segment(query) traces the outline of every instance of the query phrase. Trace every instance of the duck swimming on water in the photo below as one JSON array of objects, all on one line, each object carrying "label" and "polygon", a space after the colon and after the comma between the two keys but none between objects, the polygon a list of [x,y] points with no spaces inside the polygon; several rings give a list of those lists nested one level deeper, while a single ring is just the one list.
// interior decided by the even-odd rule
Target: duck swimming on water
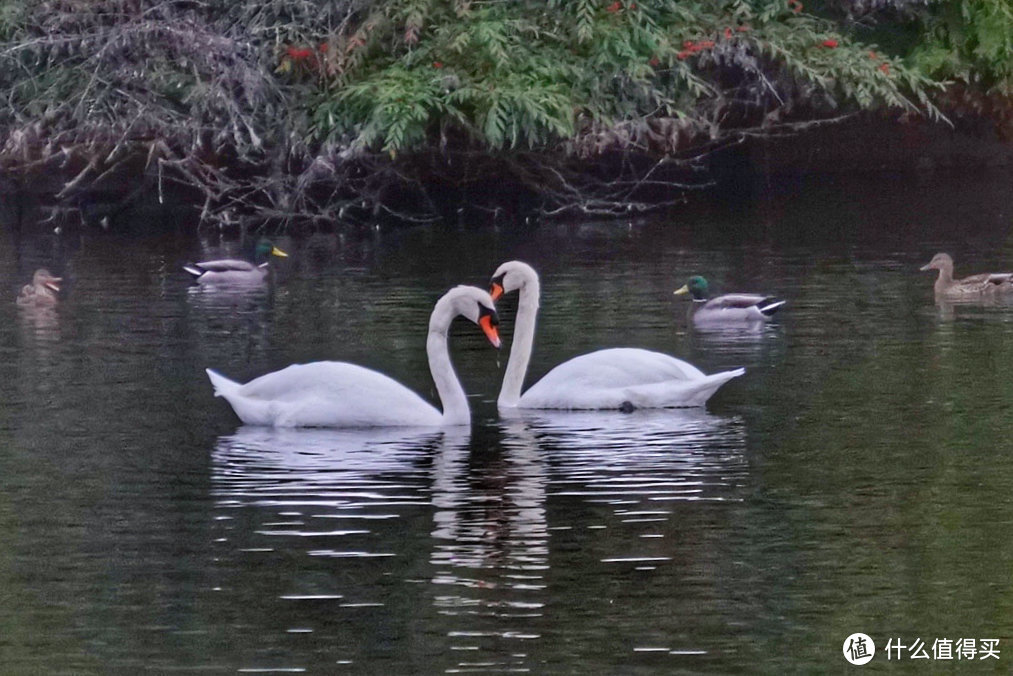
[{"label": "duck swimming on water", "polygon": [[693,302],[690,310],[695,324],[716,326],[757,323],[767,321],[785,304],[785,300],[772,296],[750,293],[727,294],[709,298],[709,284],[703,276],[692,276],[686,284],[675,291],[675,295],[691,294]]},{"label": "duck swimming on water", "polygon": [[950,255],[943,253],[937,253],[928,264],[921,267],[920,271],[938,270],[938,275],[934,285],[934,290],[937,297],[953,299],[966,298],[973,298],[996,294],[1013,292],[1013,273],[983,273],[954,280],[953,275],[953,261]]},{"label": "duck swimming on water", "polygon": [[53,276],[47,269],[39,268],[33,275],[32,283],[23,286],[17,298],[17,305],[24,307],[53,306],[58,302],[59,284],[63,278]]},{"label": "duck swimming on water", "polygon": [[256,244],[253,263],[240,259],[220,259],[187,264],[183,266],[184,270],[194,276],[194,281],[201,285],[214,286],[223,286],[253,284],[260,284],[266,280],[268,272],[268,262],[271,256],[288,257],[287,253],[281,250],[266,238],[261,238]]}]

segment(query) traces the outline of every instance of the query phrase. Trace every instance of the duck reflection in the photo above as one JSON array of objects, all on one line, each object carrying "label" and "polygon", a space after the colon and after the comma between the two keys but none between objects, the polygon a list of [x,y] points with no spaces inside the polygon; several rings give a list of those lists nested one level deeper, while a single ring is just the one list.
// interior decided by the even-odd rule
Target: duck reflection
[{"label": "duck reflection", "polygon": [[694,327],[689,331],[687,343],[693,355],[706,355],[707,359],[719,364],[733,364],[745,366],[747,374],[757,375],[755,369],[764,369],[781,358],[786,348],[785,331],[781,324],[757,324],[755,329],[742,327],[734,328],[706,328]]},{"label": "duck reflection", "polygon": [[1013,307],[1013,294],[994,294],[990,295],[981,295],[976,297],[953,299],[939,296],[935,296],[935,304],[938,318],[943,321],[949,322],[961,317],[988,312],[992,310],[1007,310]]},{"label": "duck reflection", "polygon": [[19,321],[26,334],[34,343],[44,344],[58,341],[60,334],[58,309],[61,278],[53,275],[45,268],[35,270],[31,283],[23,286],[16,298]]},{"label": "duck reflection", "polygon": [[187,288],[188,301],[192,307],[209,312],[221,312],[240,313],[258,310],[267,304],[270,296],[269,287],[255,285],[241,286],[207,288],[199,286],[191,286]]},{"label": "duck reflection", "polygon": [[61,334],[58,310],[56,306],[48,305],[34,305],[30,306],[18,306],[18,312],[19,324],[31,344],[39,346],[51,345],[58,342]]},{"label": "duck reflection", "polygon": [[207,346],[206,351],[211,362],[241,357],[246,361],[252,361],[263,357],[267,350],[267,332],[271,323],[272,297],[267,286],[241,286],[211,289],[198,286],[192,286],[187,289],[187,304],[193,315],[200,321],[194,322],[194,331]]}]

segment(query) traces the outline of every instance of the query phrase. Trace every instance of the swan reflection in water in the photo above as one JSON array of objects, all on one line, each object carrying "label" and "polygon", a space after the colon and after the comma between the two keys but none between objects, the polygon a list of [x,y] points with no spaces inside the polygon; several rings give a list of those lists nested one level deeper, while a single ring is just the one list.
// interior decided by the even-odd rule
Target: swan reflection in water
[{"label": "swan reflection in water", "polygon": [[511,423],[521,422],[551,460],[551,496],[581,496],[590,500],[621,506],[644,502],[658,504],[679,500],[717,500],[738,499],[738,488],[747,471],[744,454],[745,430],[741,419],[712,415],[701,409],[667,409],[663,410],[638,410],[628,414],[619,412],[517,411]]},{"label": "swan reflection in water", "polygon": [[[485,437],[474,443],[469,428],[427,429],[283,429],[244,426],[234,434],[220,438],[213,452],[213,487],[229,549],[239,556],[263,557],[277,550],[283,567],[262,584],[278,598],[328,604],[336,612],[361,613],[363,607],[376,606],[385,616],[418,591],[420,579],[428,585],[422,593],[432,601],[428,631],[446,636],[447,650],[427,649],[428,660],[439,653],[446,669],[462,668],[478,646],[484,660],[517,667],[517,640],[538,638],[529,625],[545,605],[544,573],[548,566],[548,537],[545,509],[545,463],[535,440],[520,431],[503,442],[503,453],[487,453],[486,441],[498,430],[483,428]],[[320,561],[331,560],[326,577],[310,577],[302,567],[288,563],[301,550]],[[279,577],[290,585],[279,589]],[[415,613],[425,618],[426,612],[416,607]]]},{"label": "swan reflection in water", "polygon": [[[406,498],[401,486],[414,480],[423,481],[429,473],[426,462],[437,449],[445,444],[442,432],[428,428],[366,428],[358,429],[278,428],[255,426],[242,426],[232,435],[221,437],[213,452],[215,496],[237,503],[261,505],[283,503],[293,506],[304,504],[342,508],[363,508],[372,499],[380,499],[387,504]],[[417,503],[421,495],[410,495],[407,499]]]},{"label": "swan reflection in water", "polygon": [[[435,431],[428,429],[280,429],[245,427],[219,441],[213,453],[213,487],[229,548],[237,558],[271,556],[276,565],[238,565],[246,579],[260,572],[264,580],[242,583],[260,598],[306,599],[305,621],[312,624],[313,612],[356,613],[369,606],[393,622],[395,609],[420,593],[432,603],[428,612],[416,605],[413,616],[446,643],[425,649],[433,670],[458,670],[480,662],[492,670],[537,669],[535,644],[554,631],[549,575],[551,543],[567,575],[588,575],[588,585],[599,585],[620,566],[652,571],[671,555],[676,541],[666,529],[682,528],[674,501],[736,500],[745,470],[742,423],[696,410],[651,410],[632,413],[525,411],[489,427]],[[344,641],[340,657],[354,662],[373,651],[392,649],[363,639],[362,644]],[[326,566],[293,564],[292,555],[303,553]],[[599,527],[610,529],[610,537],[579,540]]]}]

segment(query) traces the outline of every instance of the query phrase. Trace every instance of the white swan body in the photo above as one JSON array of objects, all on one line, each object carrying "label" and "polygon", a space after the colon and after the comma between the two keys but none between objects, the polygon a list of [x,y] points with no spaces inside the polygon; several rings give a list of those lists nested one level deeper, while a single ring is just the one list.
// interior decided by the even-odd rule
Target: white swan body
[{"label": "white swan body", "polygon": [[708,376],[686,362],[662,353],[636,348],[610,348],[596,351],[573,358],[555,367],[521,396],[516,405],[520,408],[553,409],[600,409],[688,407],[703,406],[709,397],[725,382],[744,373],[743,368]]},{"label": "white swan body", "polygon": [[293,365],[242,384],[234,382],[209,369],[207,373],[218,396],[225,398],[245,424],[284,427],[361,427],[470,425],[470,407],[449,358],[447,336],[452,319],[460,315],[480,325],[494,346],[499,347],[496,313],[489,294],[474,287],[459,286],[452,289],[437,302],[430,318],[427,352],[432,375],[444,409],[442,413],[414,392],[387,376],[372,370],[348,363],[327,361]]},{"label": "white swan body", "polygon": [[384,374],[349,363],[328,361],[305,364],[295,364],[257,378],[245,384],[236,383],[209,369],[207,373],[215,389],[216,396],[225,397],[244,424],[284,427],[323,427],[434,426],[442,423],[442,413],[411,390]]},{"label": "white swan body", "polygon": [[511,261],[500,266],[492,278],[492,295],[494,299],[505,293],[519,289],[520,297],[512,347],[498,402],[499,408],[566,409],[613,409],[691,407],[702,406],[723,383],[744,373],[744,368],[708,375],[686,362],[658,352],[635,348],[604,349],[576,357],[557,366],[521,395],[521,390],[531,355],[540,288],[537,273],[526,263]]}]

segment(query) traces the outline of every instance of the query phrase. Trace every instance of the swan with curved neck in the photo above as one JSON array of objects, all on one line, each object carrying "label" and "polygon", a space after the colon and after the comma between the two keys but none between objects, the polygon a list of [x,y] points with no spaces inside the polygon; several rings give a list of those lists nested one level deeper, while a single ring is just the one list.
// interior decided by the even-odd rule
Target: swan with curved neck
[{"label": "swan with curved neck", "polygon": [[443,408],[441,412],[412,391],[387,376],[372,370],[348,363],[327,361],[293,365],[242,384],[236,383],[207,368],[216,396],[224,397],[245,424],[284,427],[370,427],[403,426],[449,426],[470,424],[470,409],[465,392],[456,375],[448,352],[448,330],[453,320],[460,315],[479,325],[493,346],[500,347],[497,315],[490,295],[477,287],[459,286],[447,292],[436,304],[430,316],[427,349],[430,370]]},{"label": "swan with curved neck", "polygon": [[506,293],[519,290],[520,296],[512,346],[498,401],[499,408],[572,409],[617,409],[685,407],[703,406],[709,397],[725,382],[744,373],[742,368],[706,376],[691,364],[662,353],[636,348],[614,348],[600,350],[576,357],[557,366],[522,394],[522,388],[532,352],[540,289],[538,275],[532,267],[520,261],[510,261],[500,266],[493,275],[490,294],[494,300]]}]

